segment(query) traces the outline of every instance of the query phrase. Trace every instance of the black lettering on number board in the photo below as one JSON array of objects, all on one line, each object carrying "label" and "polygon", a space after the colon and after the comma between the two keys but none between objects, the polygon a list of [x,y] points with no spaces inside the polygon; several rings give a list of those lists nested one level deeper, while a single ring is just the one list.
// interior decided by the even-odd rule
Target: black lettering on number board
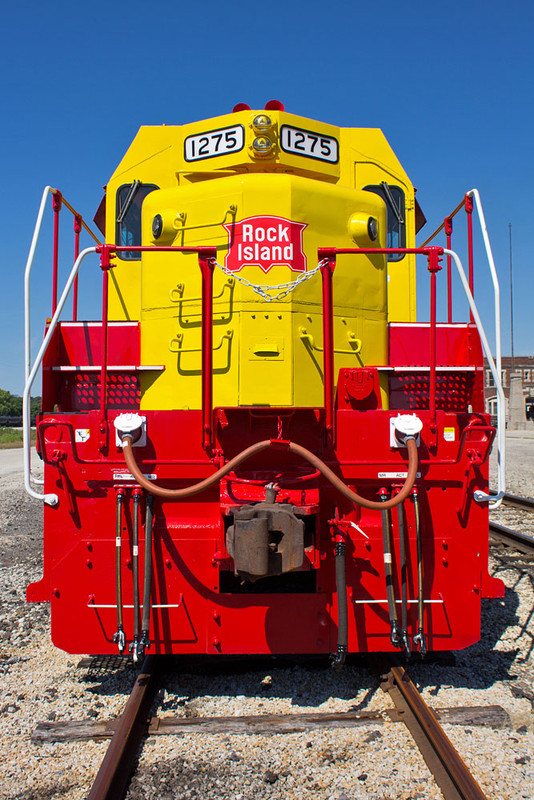
[{"label": "black lettering on number board", "polygon": [[286,125],[282,125],[280,131],[280,146],[282,151],[333,164],[338,163],[339,159],[339,145],[338,140],[334,137],[324,135],[322,136],[314,132]]},{"label": "black lettering on number board", "polygon": [[193,134],[184,138],[184,157],[186,162],[192,162],[238,152],[244,148],[244,126],[240,124],[226,128]]}]

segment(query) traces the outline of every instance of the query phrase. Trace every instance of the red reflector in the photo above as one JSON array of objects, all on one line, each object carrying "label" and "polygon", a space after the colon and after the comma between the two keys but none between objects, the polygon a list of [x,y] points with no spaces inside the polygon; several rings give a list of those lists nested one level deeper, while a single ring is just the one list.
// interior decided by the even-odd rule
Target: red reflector
[{"label": "red reflector", "polygon": [[282,111],[286,110],[284,105],[281,101],[275,100],[271,100],[267,102],[265,106],[265,110],[273,110]]},{"label": "red reflector", "polygon": [[249,105],[245,103],[239,103],[235,105],[233,109],[233,113],[241,111],[251,110]]}]

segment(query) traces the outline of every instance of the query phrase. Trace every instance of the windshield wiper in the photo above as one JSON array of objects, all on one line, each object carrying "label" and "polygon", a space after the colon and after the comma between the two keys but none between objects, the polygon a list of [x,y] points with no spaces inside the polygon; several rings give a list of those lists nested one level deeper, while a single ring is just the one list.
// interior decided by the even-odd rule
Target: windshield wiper
[{"label": "windshield wiper", "polygon": [[139,180],[135,180],[132,184],[124,202],[122,206],[119,211],[116,222],[120,224],[123,222],[124,218],[132,203],[135,195],[141,183]]},{"label": "windshield wiper", "polygon": [[404,224],[404,219],[399,206],[398,208],[396,204],[394,198],[389,185],[385,181],[381,181],[381,186],[388,201],[394,213],[399,224],[400,225]]}]

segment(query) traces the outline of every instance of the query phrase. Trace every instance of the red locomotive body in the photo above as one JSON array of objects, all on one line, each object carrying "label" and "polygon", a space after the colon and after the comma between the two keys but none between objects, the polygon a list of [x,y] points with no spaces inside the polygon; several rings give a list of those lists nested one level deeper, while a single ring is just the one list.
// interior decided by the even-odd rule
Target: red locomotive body
[{"label": "red locomotive body", "polygon": [[[144,194],[141,237],[89,248],[78,255],[62,297],[54,300],[54,315],[32,370],[27,366],[26,404],[41,361],[43,374],[42,413],[37,421],[37,448],[46,468],[43,496],[32,485],[27,461],[27,488],[45,501],[44,571],[42,579],[28,588],[29,601],[51,601],[53,643],[71,653],[112,653],[129,648],[137,661],[146,651],[173,654],[335,653],[335,665],[341,665],[347,652],[451,650],[466,647],[480,637],[480,598],[502,596],[502,584],[488,575],[488,458],[496,433],[484,411],[481,330],[477,313],[466,323],[436,322],[436,284],[444,249],[405,247],[415,233],[415,207],[404,206],[409,239],[392,238],[388,218],[391,190],[371,201],[382,204],[382,217],[365,212],[365,238],[354,231],[352,248],[323,234],[314,253],[304,237],[304,253],[318,265],[304,287],[301,250],[292,295],[313,285],[313,311],[299,328],[298,308],[292,310],[292,337],[303,349],[294,355],[289,380],[297,382],[304,354],[310,356],[309,403],[295,390],[292,401],[250,401],[224,402],[234,388],[221,386],[214,352],[228,345],[228,361],[235,357],[229,329],[214,346],[216,326],[241,313],[240,337],[259,312],[281,320],[287,308],[245,294],[230,301],[227,319],[219,299],[226,289],[246,293],[259,289],[226,268],[220,295],[213,283],[221,252],[205,232],[188,242],[177,226],[173,238],[165,240],[168,219],[155,203],[168,190]],[[384,317],[384,358],[367,356],[353,333],[339,346],[343,312],[336,306],[337,276],[365,261],[377,271],[393,269],[396,257],[424,257],[431,290],[430,323]],[[152,307],[142,305],[138,318],[116,312],[120,304],[110,297],[128,266],[146,271],[149,257],[182,258],[201,284],[196,321],[199,347],[187,350],[181,345],[191,323],[181,306],[176,314],[182,332],[158,352],[161,335],[150,332]],[[59,316],[85,256],[98,253],[104,281],[102,321],[59,321]],[[246,382],[247,357],[255,369],[275,370],[289,342],[264,327],[240,357],[239,392]],[[181,360],[186,352],[197,352],[195,402],[183,402],[171,384],[155,401],[154,389],[175,370],[178,382],[189,378]],[[284,131],[283,111],[275,108],[281,131],[273,164],[281,164],[294,139]],[[185,139],[185,160],[196,157],[197,129]],[[336,136],[324,134],[323,153],[329,170]],[[258,170],[270,176],[268,162],[261,159],[249,178],[258,181]],[[225,134],[229,150],[240,146],[239,131]],[[304,212],[293,211],[301,235],[309,221]],[[317,346],[310,330],[319,315],[322,340]],[[235,217],[220,224],[221,236],[238,223]],[[257,224],[272,240],[285,232]],[[262,219],[275,218],[269,202]],[[243,209],[243,220],[261,219]],[[374,224],[389,229],[374,236]]]}]

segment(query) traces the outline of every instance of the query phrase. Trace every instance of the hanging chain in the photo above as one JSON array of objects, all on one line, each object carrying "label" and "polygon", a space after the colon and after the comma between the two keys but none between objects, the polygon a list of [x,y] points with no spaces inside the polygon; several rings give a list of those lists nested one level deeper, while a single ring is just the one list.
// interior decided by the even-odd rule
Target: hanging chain
[{"label": "hanging chain", "polygon": [[[211,262],[221,269],[224,273],[233,278],[244,286],[251,289],[262,297],[267,302],[271,302],[281,300],[293,291],[297,286],[313,277],[320,269],[328,263],[328,259],[322,259],[313,270],[300,274],[294,281],[271,286],[272,285],[256,285],[242,276],[236,273],[231,271],[215,259]],[[274,296],[268,293],[276,290],[280,290]]]}]

